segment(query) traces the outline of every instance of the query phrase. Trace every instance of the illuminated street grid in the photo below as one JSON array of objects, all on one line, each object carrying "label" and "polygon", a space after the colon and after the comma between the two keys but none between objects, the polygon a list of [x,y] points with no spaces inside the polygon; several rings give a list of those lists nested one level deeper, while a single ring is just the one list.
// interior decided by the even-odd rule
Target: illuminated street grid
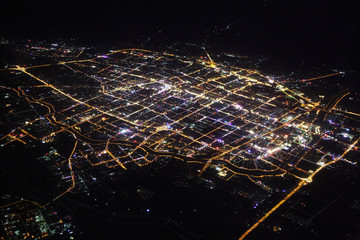
[{"label": "illuminated street grid", "polygon": [[[32,102],[36,102],[48,108],[49,113],[44,117],[25,124],[32,124],[38,121],[46,121],[54,126],[49,135],[43,137],[19,128],[16,132],[24,132],[21,136],[12,139],[22,141],[28,136],[44,141],[63,131],[69,131],[84,144],[76,150],[93,165],[104,164],[109,167],[125,167],[131,162],[140,166],[153,162],[158,156],[171,155],[180,158],[206,163],[200,174],[211,164],[221,166],[219,174],[227,179],[234,174],[244,174],[254,176],[273,176],[288,173],[303,180],[310,176],[316,169],[335,158],[334,154],[322,151],[322,147],[318,145],[324,136],[323,129],[314,123],[321,109],[318,102],[313,102],[298,91],[293,91],[255,71],[216,64],[211,60],[196,60],[170,54],[135,49],[114,51],[107,55],[101,55],[94,59],[64,62],[54,65],[44,65],[15,69],[22,71],[32,77],[31,86],[22,86],[16,91]],[[337,142],[347,148],[351,143]],[[353,140],[355,133],[346,135]]]},{"label": "illuminated street grid", "polygon": [[[168,156],[199,165],[199,176],[209,167],[213,167],[223,179],[228,180],[237,175],[246,175],[249,179],[265,177],[290,175],[299,179],[299,185],[250,229],[245,236],[305,184],[312,181],[312,177],[323,168],[340,160],[355,164],[344,157],[350,150],[357,150],[359,136],[358,129],[346,125],[346,121],[342,121],[341,126],[332,131],[322,128],[323,120],[339,125],[333,116],[350,117],[358,120],[357,114],[342,111],[335,106],[350,92],[342,91],[326,104],[313,101],[298,91],[289,89],[271,77],[265,76],[254,70],[244,69],[214,62],[209,56],[199,59],[138,49],[126,49],[111,52],[91,59],[75,60],[29,67],[18,67],[7,69],[13,73],[23,72],[16,76],[21,79],[23,85],[11,90],[32,104],[39,104],[47,109],[47,113],[43,116],[28,120],[1,139],[3,146],[15,141],[19,141],[25,144],[34,139],[44,142],[51,142],[61,132],[70,132],[76,140],[68,160],[68,164],[72,175],[72,189],[75,185],[74,175],[72,171],[73,164],[80,159],[85,159],[92,166],[103,166],[125,170],[130,166],[142,166],[150,164],[163,156]],[[334,153],[324,149],[323,145],[326,140],[336,141],[337,146],[342,149],[342,153]],[[42,132],[27,130],[29,126],[41,124],[48,130]]]}]

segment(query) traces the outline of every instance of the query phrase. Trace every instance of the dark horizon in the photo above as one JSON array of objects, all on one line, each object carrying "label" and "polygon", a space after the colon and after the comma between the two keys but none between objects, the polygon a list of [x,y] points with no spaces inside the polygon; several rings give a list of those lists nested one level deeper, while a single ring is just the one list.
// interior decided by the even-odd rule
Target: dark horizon
[{"label": "dark horizon", "polygon": [[226,1],[210,3],[184,1],[172,3],[129,1],[118,3],[107,1],[92,3],[81,1],[50,1],[43,3],[24,2],[20,3],[8,3],[3,9],[4,13],[1,18],[2,36],[14,39],[23,39],[76,38],[82,41],[91,42],[131,43],[146,42],[149,37],[154,41],[176,41],[202,43],[206,40],[207,44],[216,48],[248,54],[259,54],[272,55],[300,61],[312,61],[352,67],[356,67],[355,61],[359,50],[359,17],[356,11],[355,1],[303,1],[295,3],[286,1],[247,1]]}]

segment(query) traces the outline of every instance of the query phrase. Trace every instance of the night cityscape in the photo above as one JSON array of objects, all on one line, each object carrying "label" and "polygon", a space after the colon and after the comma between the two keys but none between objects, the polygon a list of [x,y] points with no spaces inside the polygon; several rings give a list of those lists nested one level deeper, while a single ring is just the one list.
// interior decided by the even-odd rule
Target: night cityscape
[{"label": "night cityscape", "polygon": [[294,3],[283,1],[260,0],[256,1],[228,1],[215,3],[189,2],[164,3],[156,2],[89,3],[85,2],[7,3],[1,18],[0,115],[0,240],[35,239],[189,239],[193,240],[272,239],[341,239],[352,240],[360,239],[360,192],[357,185],[360,181],[360,77],[358,65],[359,18],[353,1],[325,1]]}]

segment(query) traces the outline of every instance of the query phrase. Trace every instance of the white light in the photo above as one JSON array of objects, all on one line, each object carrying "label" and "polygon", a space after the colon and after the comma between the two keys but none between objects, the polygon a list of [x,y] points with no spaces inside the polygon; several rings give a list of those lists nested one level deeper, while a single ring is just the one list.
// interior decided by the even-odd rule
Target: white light
[{"label": "white light", "polygon": [[242,108],[244,107],[238,104],[237,104],[232,105],[236,108],[235,109],[240,110],[244,109]]}]

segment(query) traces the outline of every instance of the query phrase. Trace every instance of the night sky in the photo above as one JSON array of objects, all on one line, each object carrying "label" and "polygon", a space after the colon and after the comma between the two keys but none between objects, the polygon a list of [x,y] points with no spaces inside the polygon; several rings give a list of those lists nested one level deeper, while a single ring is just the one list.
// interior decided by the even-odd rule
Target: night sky
[{"label": "night sky", "polygon": [[354,62],[359,52],[359,16],[355,1],[344,0],[296,1],[255,0],[187,1],[107,1],[64,1],[9,1],[2,8],[1,20],[2,36],[16,38],[39,38],[74,37],[88,41],[94,41],[130,42],[135,39],[152,37],[158,40],[164,38],[176,41],[195,42],[202,42],[207,36],[212,44],[242,52],[270,54],[274,54],[308,59],[313,58],[321,62],[342,63],[355,66]]}]

